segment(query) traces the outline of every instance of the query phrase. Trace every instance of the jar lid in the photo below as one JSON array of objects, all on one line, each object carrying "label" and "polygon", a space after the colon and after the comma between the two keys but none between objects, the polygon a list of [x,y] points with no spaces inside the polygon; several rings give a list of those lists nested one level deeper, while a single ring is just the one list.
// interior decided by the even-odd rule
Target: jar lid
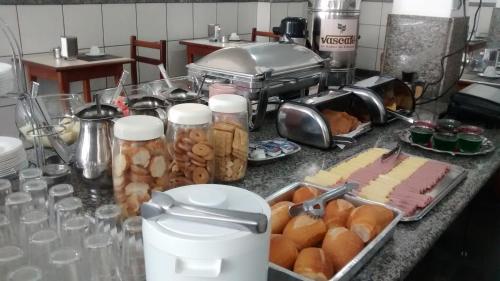
[{"label": "jar lid", "polygon": [[139,115],[134,115],[121,118],[115,122],[114,129],[114,136],[119,139],[123,140],[134,141],[143,141],[156,139],[162,137],[164,134],[164,123],[158,118],[153,116]]},{"label": "jar lid", "polygon": [[205,105],[193,103],[186,103],[182,104],[176,105],[169,109],[168,116],[168,121],[176,124],[187,125],[198,125],[210,123],[212,118],[212,113],[209,108]]},{"label": "jar lid", "polygon": [[238,113],[247,112],[247,100],[243,97],[238,95],[230,94],[221,94],[213,96],[209,100],[209,109],[215,112],[226,113]]}]

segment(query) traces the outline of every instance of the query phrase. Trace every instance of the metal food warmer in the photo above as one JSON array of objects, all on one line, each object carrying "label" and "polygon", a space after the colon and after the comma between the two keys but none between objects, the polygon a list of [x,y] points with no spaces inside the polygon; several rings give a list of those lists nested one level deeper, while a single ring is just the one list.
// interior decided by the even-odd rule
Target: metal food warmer
[{"label": "metal food warmer", "polygon": [[[346,89],[325,91],[314,95],[297,99],[283,103],[279,108],[276,122],[278,134],[283,137],[300,143],[323,149],[326,149],[339,144],[349,144],[355,141],[354,138],[370,130],[372,124],[377,125],[386,123],[387,117],[382,99],[374,92],[361,88],[357,89],[344,87]],[[334,136],[328,123],[321,111],[326,109],[345,112],[359,119],[363,123],[356,130],[346,135]]]},{"label": "metal food warmer", "polygon": [[277,42],[271,43],[257,43],[221,49],[210,54],[187,66],[189,78],[193,80],[195,91],[201,90],[206,93],[212,83],[233,83],[244,92],[248,94],[249,99],[256,108],[254,109],[251,128],[255,129],[261,126],[269,103],[269,98],[277,99],[278,103],[307,95],[310,87],[317,86],[320,91],[326,89],[326,83],[328,78],[329,66],[328,60],[322,58],[310,50],[300,45]]}]

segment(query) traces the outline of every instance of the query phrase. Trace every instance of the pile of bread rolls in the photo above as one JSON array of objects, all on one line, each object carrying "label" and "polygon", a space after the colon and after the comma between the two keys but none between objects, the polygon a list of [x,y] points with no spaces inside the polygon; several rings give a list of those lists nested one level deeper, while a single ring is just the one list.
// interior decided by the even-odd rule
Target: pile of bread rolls
[{"label": "pile of bread rolls", "polygon": [[313,280],[320,281],[329,280],[348,263],[363,249],[365,245],[377,236],[394,218],[393,211],[378,205],[364,205],[357,207],[343,199],[336,199],[328,201],[323,218],[316,219],[304,214],[291,218],[288,211],[290,206],[312,199],[320,195],[321,191],[315,188],[307,186],[302,186],[293,193],[292,201],[282,201],[271,206],[272,211],[271,220],[272,233],[270,247],[270,262],[293,271]]}]

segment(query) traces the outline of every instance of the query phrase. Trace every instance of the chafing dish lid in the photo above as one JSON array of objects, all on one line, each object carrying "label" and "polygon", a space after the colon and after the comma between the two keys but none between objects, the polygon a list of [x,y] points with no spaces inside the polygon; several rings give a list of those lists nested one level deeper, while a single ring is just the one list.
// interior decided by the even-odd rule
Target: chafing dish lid
[{"label": "chafing dish lid", "polygon": [[260,43],[250,44],[238,47],[231,47],[218,50],[202,58],[195,63],[188,65],[188,68],[195,68],[212,69],[225,71],[254,76],[260,75],[270,71],[275,75],[309,67],[324,63],[323,59],[312,51],[302,46],[294,44],[287,44],[276,42],[271,43]]}]

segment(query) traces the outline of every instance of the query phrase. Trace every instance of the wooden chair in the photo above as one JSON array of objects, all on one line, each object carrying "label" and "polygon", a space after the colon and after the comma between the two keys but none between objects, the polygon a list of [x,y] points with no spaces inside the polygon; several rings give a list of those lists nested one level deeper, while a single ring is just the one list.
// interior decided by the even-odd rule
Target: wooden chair
[{"label": "wooden chair", "polygon": [[[134,61],[131,64],[131,78],[134,85],[138,85],[137,70],[137,63],[139,62],[148,64],[155,65],[163,64],[166,69],[166,40],[161,40],[156,42],[137,40],[136,36],[130,36],[130,49],[131,57]],[[137,47],[155,49],[160,51],[160,59],[154,59],[149,57],[139,56],[137,54]]]},{"label": "wooden chair", "polygon": [[255,42],[257,36],[266,37],[268,37],[272,39],[272,41],[278,41],[280,37],[280,36],[273,33],[274,32],[261,31],[257,31],[257,29],[256,28],[252,28],[251,39],[252,42]]}]

